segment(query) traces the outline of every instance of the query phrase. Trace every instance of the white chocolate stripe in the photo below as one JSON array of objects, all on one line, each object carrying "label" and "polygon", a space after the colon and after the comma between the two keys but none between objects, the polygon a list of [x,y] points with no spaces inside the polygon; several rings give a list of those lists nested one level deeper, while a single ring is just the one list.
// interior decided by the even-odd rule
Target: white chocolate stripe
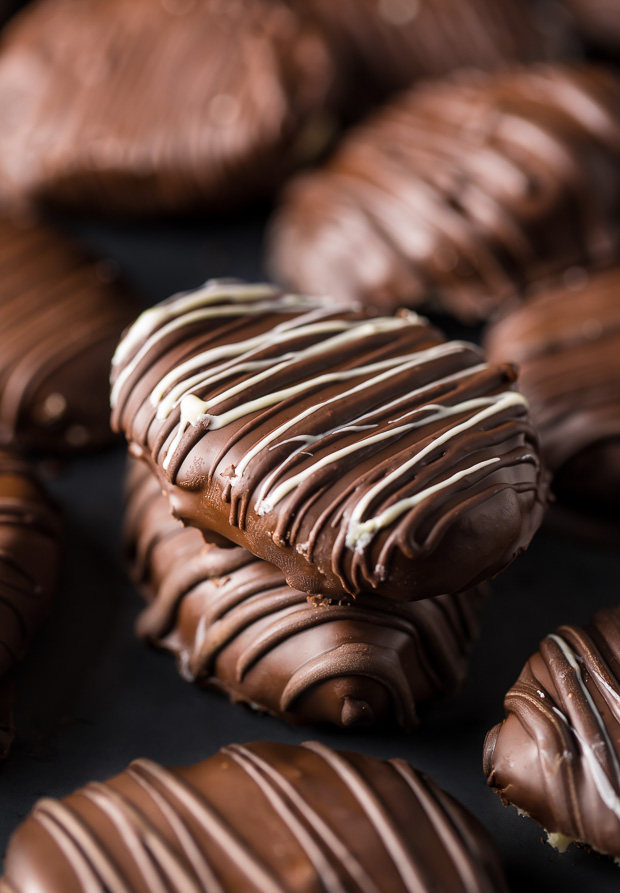
[{"label": "white chocolate stripe", "polygon": [[[464,345],[459,342],[446,342],[423,351],[419,351],[403,355],[373,364],[333,373],[329,373],[304,381],[285,389],[267,394],[253,401],[241,403],[226,413],[211,416],[209,427],[213,430],[219,429],[252,412],[260,411],[317,386],[345,381],[388,367],[388,372],[358,385],[359,391],[381,381],[392,375],[399,374],[408,368],[414,368],[451,353],[457,353]],[[182,398],[180,405],[181,416],[176,434],[162,463],[164,470],[167,469],[188,425],[195,426],[209,415],[208,410],[216,401],[232,396],[232,388],[223,395],[219,395],[214,401],[203,401],[191,393]],[[326,405],[352,393],[357,389],[352,389],[329,400],[308,409],[297,418],[302,419]],[[293,418],[291,422],[281,427],[261,441],[265,446],[297,420]],[[393,406],[417,392],[409,392],[391,403],[384,408]],[[234,390],[239,391],[250,383],[247,381],[242,383]],[[254,456],[258,450],[254,448],[251,452]],[[247,466],[245,459],[240,465]],[[251,382],[256,383],[257,376]]]},{"label": "white chocolate stripe", "polygon": [[[284,423],[264,438],[249,451],[236,466],[235,474],[231,481],[233,483],[241,478],[249,462],[263,449],[267,447],[282,434],[300,422],[324,408],[379,384],[394,376],[444,355],[457,351],[462,345],[457,342],[449,342],[434,348],[364,367],[359,368],[360,373],[367,374],[381,368],[388,370],[311,407]],[[405,393],[382,407],[384,412],[428,390],[430,385],[426,385]],[[480,364],[445,377],[432,385],[449,383],[480,371],[487,364]],[[375,414],[377,410],[372,410],[348,422],[346,426],[357,425],[370,415]],[[339,431],[338,426],[313,438],[310,442],[314,442]]]},{"label": "white chocolate stripe", "polygon": [[[242,358],[265,346],[265,338],[263,334],[241,342],[223,345],[200,353],[171,370],[154,388],[150,397],[151,404],[158,407],[157,418],[165,418],[179,401],[184,389],[193,387],[206,378],[205,368],[212,363],[222,359]],[[270,343],[274,345],[291,338],[291,330],[296,338],[331,331],[340,331],[351,327],[352,323],[337,320],[320,324],[315,324],[276,332]],[[196,369],[202,370],[198,375],[185,379],[184,376]],[[218,367],[209,370],[208,378],[209,382],[213,373],[217,373]],[[170,387],[172,390],[163,398]],[[270,359],[261,362],[274,362]],[[176,387],[172,386],[179,382]]]},{"label": "white chocolate stripe", "polygon": [[617,709],[620,708],[620,696],[618,692],[614,690],[610,684],[599,673],[592,669],[591,673],[597,681],[597,688],[599,683],[604,687],[608,694],[615,703],[616,709],[616,717],[620,722],[620,718],[617,714]]},{"label": "white chocolate stripe", "polygon": [[[504,394],[483,398],[477,398],[457,404],[446,406],[435,404],[427,404],[414,411],[421,414],[434,409],[420,420],[396,427],[359,441],[332,453],[285,481],[276,488],[270,497],[260,499],[256,506],[259,515],[264,515],[273,509],[278,502],[310,476],[321,468],[367,446],[416,428],[422,427],[441,419],[482,407],[496,406]],[[462,426],[457,426],[439,437],[418,453],[404,466],[402,466],[384,480],[389,482],[398,478],[406,468],[411,466],[421,459],[432,449],[457,433]],[[467,427],[474,425],[480,417],[480,413],[463,424]],[[364,546],[369,539],[368,534],[371,529],[368,525],[372,522],[365,522],[364,532],[367,537]],[[372,489],[379,490],[384,482]],[[424,494],[431,495],[425,489]]]},{"label": "white chocolate stripe", "polygon": [[[330,322],[319,325],[292,329],[285,333],[287,340],[297,339],[307,334],[324,334],[334,330],[338,333],[301,350],[294,351],[269,361],[261,361],[267,368],[261,373],[228,389],[205,403],[205,416],[212,407],[233,397],[260,382],[276,375],[288,367],[312,357],[317,356],[374,334],[402,329],[406,325],[419,325],[418,319],[413,323],[409,320],[405,323],[401,318],[381,318],[371,323],[360,321],[335,325]],[[233,373],[237,371],[237,365],[225,364],[206,372],[204,371],[193,379],[180,382],[171,395],[160,401],[157,414],[157,418],[165,418],[174,407],[197,386],[204,386],[221,377],[221,372]],[[269,347],[284,339],[275,337],[261,338],[263,347]],[[208,351],[203,355],[208,362]],[[160,384],[155,391],[161,392]]]},{"label": "white chocolate stripe", "polygon": [[[250,413],[260,411],[318,386],[344,381],[373,371],[386,365],[395,367],[396,374],[407,367],[402,362],[409,356],[414,357],[407,366],[415,367],[426,361],[441,355],[437,347],[428,350],[429,355],[425,360],[424,351],[391,359],[366,367],[360,367],[340,372],[328,373],[301,382],[288,388],[266,394],[252,401],[241,403],[222,415],[210,415],[210,430],[220,429]],[[223,396],[221,395],[211,401],[204,401],[192,394],[188,394],[181,400],[180,407],[181,415],[176,433],[168,449],[162,464],[163,468],[167,469],[188,425],[196,426],[209,416],[208,409]],[[450,350],[446,349],[443,353],[455,352],[456,348],[450,345]],[[234,388],[225,393],[228,399]],[[251,383],[255,383],[260,376],[255,376]],[[244,381],[236,390],[249,383]]]},{"label": "white chocolate stripe", "polygon": [[[610,739],[602,717],[583,679],[582,673],[574,651],[570,647],[566,641],[556,634],[552,634],[548,637],[553,640],[561,650],[569,664],[575,672],[576,679],[586,699],[599,728],[616,777],[616,785],[620,785],[620,767],[614,746]],[[620,798],[608,778],[594,750],[569,723],[567,717],[560,711],[554,708],[555,712],[563,718],[579,742],[596,787],[604,803],[620,818]]]},{"label": "white chocolate stripe", "polygon": [[[280,294],[274,286],[266,283],[253,284],[237,283],[226,283],[211,279],[201,288],[192,292],[175,295],[172,299],[148,309],[140,314],[120,343],[112,361],[113,365],[117,365],[125,361],[132,351],[159,326],[185,313],[220,301],[228,297],[234,297],[235,301],[241,303],[249,303]],[[312,300],[299,296],[308,305]]]},{"label": "white chocolate stripe", "polygon": [[278,297],[272,301],[248,306],[237,306],[233,304],[227,304],[194,311],[183,316],[174,318],[159,329],[147,339],[132,359],[119,374],[112,388],[111,397],[111,404],[112,408],[116,407],[120,390],[142,361],[157,343],[171,333],[194,322],[227,317],[258,315],[270,312],[298,312],[299,306],[285,306],[282,299]]},{"label": "white chocolate stripe", "polygon": [[[229,388],[205,403],[205,414],[214,406],[233,398],[244,391],[290,367],[305,360],[328,352],[370,335],[387,332],[403,328],[403,322],[397,318],[382,318],[369,323],[364,321],[355,325],[351,330],[323,340],[304,349],[292,353],[292,358],[279,363],[251,378]],[[215,417],[215,427],[220,428],[254,410],[247,410],[246,407],[264,400],[266,406],[271,405],[273,394],[267,394],[249,404],[242,404],[220,417]],[[300,390],[306,390],[323,381],[324,375],[300,383],[294,387]],[[293,388],[288,388],[274,394],[293,392]],[[226,416],[231,416],[230,421],[221,421]],[[360,370],[350,370],[358,374]]]},{"label": "white chocolate stripe", "polygon": [[436,448],[495,414],[499,413],[509,406],[527,406],[525,398],[518,393],[510,391],[501,393],[489,398],[480,398],[450,407],[441,407],[442,412],[436,417],[452,414],[485,405],[486,408],[475,414],[469,419],[452,428],[433,440],[409,460],[369,490],[356,506],[352,512],[347,531],[346,544],[351,549],[361,551],[378,530],[392,523],[397,517],[440,489],[491,462],[480,463],[454,475],[445,482],[426,489],[412,497],[401,500],[379,515],[366,521],[362,521],[363,515],[372,503],[384,490]]},{"label": "white chocolate stripe", "polygon": [[610,810],[620,819],[620,799],[608,779],[593,750],[589,745],[569,722],[568,719],[563,712],[554,706],[552,710],[564,723],[568,727],[579,743],[585,762],[589,769],[596,788],[601,799]]},{"label": "white chocolate stripe", "polygon": [[314,473],[346,456],[372,445],[397,436],[417,426],[413,423],[388,430],[356,442],[333,452],[314,463],[276,487],[272,494],[259,500],[256,505],[256,512],[262,516],[268,513],[292,490],[296,488]]},{"label": "white chocolate stripe", "polygon": [[372,539],[377,531],[389,525],[405,512],[421,503],[425,499],[466,477],[484,468],[500,461],[498,456],[472,465],[452,475],[443,481],[428,487],[411,497],[401,500],[375,517],[357,525],[352,534],[350,527],[347,533],[346,545],[358,552],[362,552],[365,547]]},{"label": "white chocolate stripe", "polygon": [[[370,430],[378,425],[364,425],[360,423],[376,414],[376,410],[370,410],[343,426],[338,426],[316,435],[299,435],[273,445],[270,449],[275,449],[287,442],[302,441],[302,446],[290,454],[266,478],[258,493],[257,504],[261,502],[269,491],[271,484],[284,470],[287,465],[300,453],[305,452],[304,448],[330,436],[354,430]],[[419,365],[415,362],[411,364],[404,364],[401,368],[385,373],[333,398],[307,410],[269,435],[247,454],[236,467],[235,474],[230,480],[232,485],[238,481],[249,461],[258,453],[260,448],[265,448],[274,437],[286,431],[294,423],[322,407],[373,384],[405,369],[412,365]],[[380,408],[383,412],[428,390],[428,384],[405,394]],[[487,365],[482,363],[441,379],[441,384],[458,380],[470,374],[474,374]],[[431,407],[431,403],[423,407],[417,407],[401,417],[408,417]],[[424,423],[426,419],[411,426],[416,427]]]}]

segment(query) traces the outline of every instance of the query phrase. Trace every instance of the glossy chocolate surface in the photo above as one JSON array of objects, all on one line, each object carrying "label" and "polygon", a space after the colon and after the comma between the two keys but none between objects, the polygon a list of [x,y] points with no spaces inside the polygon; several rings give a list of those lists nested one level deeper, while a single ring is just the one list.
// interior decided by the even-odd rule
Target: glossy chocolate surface
[{"label": "glossy chocolate surface", "polygon": [[542,66],[493,77],[471,71],[409,90],[352,132],[324,168],[292,181],[271,226],[271,267],[275,277],[304,292],[359,299],[383,312],[429,302],[469,323],[484,319],[533,282],[571,265],[608,263],[620,247],[620,81],[603,68]]},{"label": "glossy chocolate surface", "polygon": [[541,519],[546,499],[546,477],[538,464],[536,439],[522,398],[514,389],[515,372],[511,365],[487,365],[476,346],[449,341],[413,313],[381,318],[304,296],[284,294],[273,286],[211,281],[198,291],[178,296],[143,313],[121,341],[113,365],[112,426],[126,434],[134,454],[147,461],[162,481],[176,517],[200,529],[220,534],[279,567],[292,587],[332,598],[375,591],[390,598],[409,601],[464,589],[502,569],[530,540]]},{"label": "glossy chocolate surface", "polygon": [[581,270],[568,271],[567,282],[533,298],[488,329],[485,341],[487,352],[493,361],[515,361],[520,367],[520,387],[528,400],[532,417],[540,433],[544,462],[554,473],[553,489],[559,499],[588,511],[617,517],[620,504],[620,301],[620,267],[589,275]]},{"label": "glossy chocolate surface", "polygon": [[125,536],[132,577],[149,603],[137,620],[137,631],[144,640],[175,655],[180,675],[205,687],[225,692],[234,702],[242,702],[294,722],[331,722],[343,727],[397,724],[408,730],[418,724],[418,707],[456,692],[466,672],[470,650],[478,631],[478,613],[484,597],[480,590],[400,605],[374,596],[359,596],[353,604],[333,602],[289,589],[281,572],[239,547],[221,548],[205,542],[198,530],[183,527],[172,517],[157,481],[144,464],[133,461],[128,475]]},{"label": "glossy chocolate surface", "polygon": [[349,58],[361,82],[384,91],[405,87],[422,78],[440,76],[461,67],[474,67],[485,70],[499,70],[519,62],[539,61],[549,49],[540,22],[529,5],[516,0],[337,0],[306,0],[307,4],[329,34],[333,36],[341,60]]},{"label": "glossy chocolate surface", "polygon": [[[527,552],[492,582],[492,596],[484,605],[481,638],[474,648],[468,677],[459,695],[433,704],[414,733],[402,733],[392,727],[350,728],[296,726],[252,710],[233,708],[223,696],[183,682],[168,656],[144,647],[134,634],[134,620],[143,606],[119,559],[119,535],[123,518],[121,497],[127,447],[119,447],[66,461],[52,487],[65,513],[65,578],[51,613],[19,671],[23,684],[17,704],[18,731],[10,756],[0,770],[0,841],[4,850],[9,837],[41,796],[63,797],[89,780],[114,777],[139,755],[167,766],[196,763],[233,741],[274,740],[294,744],[316,737],[333,748],[360,751],[380,758],[400,757],[426,772],[476,814],[501,847],[511,893],[617,893],[618,869],[611,859],[594,858],[582,848],[571,846],[563,856],[541,843],[541,826],[507,808],[486,784],[481,768],[481,748],[485,733],[501,718],[503,697],[538,642],[561,622],[585,623],[596,606],[618,604],[619,555],[539,530]],[[260,222],[244,219],[227,224],[220,220],[211,224],[119,229],[94,223],[83,227],[99,254],[114,255],[139,283],[151,304],[179,289],[201,284],[208,275],[239,273],[252,280],[260,279]],[[46,680],[42,698],[40,679]]]},{"label": "glossy chocolate surface", "polygon": [[540,822],[551,835],[551,841],[565,846],[564,837],[581,842],[604,854],[620,858],[620,608],[609,608],[596,614],[591,624],[585,627],[564,626],[543,640],[537,653],[530,658],[505,700],[507,718],[487,734],[484,753],[484,769],[489,784],[498,791],[504,801],[513,804]]},{"label": "glossy chocolate surface", "polygon": [[586,40],[616,53],[620,47],[620,7],[615,0],[562,0],[562,4],[570,14],[572,22]]},{"label": "glossy chocolate surface", "polygon": [[9,843],[2,893],[80,893],[87,890],[116,889],[134,893],[239,893],[427,893],[502,893],[507,889],[495,846],[474,817],[426,777],[401,760],[382,761],[365,755],[334,751],[314,741],[298,747],[263,742],[224,747],[212,758],[187,768],[167,769],[147,759],[135,760],[126,771],[104,784],[93,782],[61,801],[41,800]]},{"label": "glossy chocolate surface", "polygon": [[128,289],[116,281],[118,274],[109,263],[97,261],[52,229],[18,220],[6,215],[0,216],[0,444],[40,453],[68,453],[99,447],[112,441],[109,425],[109,365],[118,337],[135,314],[137,305]]},{"label": "glossy chocolate surface", "polygon": [[24,10],[8,29],[0,62],[0,196],[16,202],[42,202],[67,209],[132,217],[237,205],[269,194],[291,168],[313,157],[332,136],[334,95],[339,92],[327,43],[318,29],[284,0],[131,0],[43,0]]},{"label": "glossy chocolate surface", "polygon": [[59,516],[26,460],[0,448],[0,758],[5,757],[14,734],[12,711],[12,679],[10,672],[24,656],[36,630],[48,613],[55,587],[59,561]]}]

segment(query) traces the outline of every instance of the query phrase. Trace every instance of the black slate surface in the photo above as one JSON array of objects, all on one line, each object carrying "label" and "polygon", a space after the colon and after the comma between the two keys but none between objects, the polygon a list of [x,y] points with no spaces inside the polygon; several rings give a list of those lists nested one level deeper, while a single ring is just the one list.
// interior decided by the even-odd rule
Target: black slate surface
[{"label": "black slate surface", "polygon": [[[201,692],[181,680],[168,656],[147,650],[133,637],[133,625],[141,601],[125,578],[120,557],[124,448],[120,446],[107,452],[43,468],[66,515],[64,572],[56,609],[36,641],[20,679],[19,734],[9,759],[0,768],[0,840],[3,852],[10,833],[39,796],[61,796],[92,779],[105,779],[141,755],[172,765],[199,761],[229,742],[268,739],[294,743],[317,738],[333,746],[364,751],[381,757],[400,756],[426,771],[480,817],[501,847],[512,893],[559,890],[565,893],[604,893],[620,888],[620,867],[572,847],[562,856],[541,842],[542,830],[533,822],[504,807],[486,786],[481,767],[482,744],[486,731],[503,717],[502,697],[541,638],[561,623],[586,622],[595,609],[618,602],[620,554],[566,540],[545,531],[539,533],[529,551],[493,582],[481,636],[473,657],[470,675],[461,695],[428,711],[422,728],[409,735],[386,730],[351,734],[328,728],[290,727],[277,720],[233,706],[218,695]],[[259,214],[245,223],[177,224],[117,227],[82,223],[70,226],[99,251],[116,259],[143,291],[145,306],[175,291],[194,287],[209,276],[261,277],[261,218]]]}]

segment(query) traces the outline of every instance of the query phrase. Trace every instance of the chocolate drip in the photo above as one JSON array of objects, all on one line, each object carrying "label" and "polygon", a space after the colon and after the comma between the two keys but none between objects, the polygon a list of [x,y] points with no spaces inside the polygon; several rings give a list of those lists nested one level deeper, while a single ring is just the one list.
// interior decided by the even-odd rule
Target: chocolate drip
[{"label": "chocolate drip", "polygon": [[620,247],[618,216],[620,204],[620,83],[611,73],[591,67],[538,66],[492,77],[470,72],[408,91],[353,132],[323,169],[291,182],[272,226],[270,264],[276,276],[301,291],[358,299],[383,311],[430,302],[468,322],[482,320],[534,282],[574,264],[610,263]]},{"label": "chocolate drip", "polygon": [[460,342],[449,342],[417,316],[373,317],[351,309],[333,310],[320,300],[284,294],[272,287],[212,282],[197,292],[177,297],[143,314],[121,342],[114,361],[113,426],[125,432],[135,452],[148,460],[165,488],[174,513],[186,523],[225,536],[280,568],[292,588],[336,598],[375,590],[393,599],[414,600],[463,589],[500,570],[528,543],[542,516],[546,486],[537,458],[536,436],[529,423],[524,400],[514,389],[514,368],[485,365],[477,348]]},{"label": "chocolate drip", "polygon": [[332,138],[341,89],[328,43],[317,27],[294,4],[281,0],[196,0],[192,2],[140,0],[43,0],[25,11],[7,32],[0,64],[0,195],[28,204],[41,202],[66,209],[130,217],[199,211],[245,204],[274,190],[290,170],[316,156]]},{"label": "chocolate drip", "polygon": [[620,857],[620,609],[611,608],[598,612],[589,627],[564,626],[542,641],[539,651],[527,663],[505,700],[507,719],[489,733],[485,743],[484,768],[489,784],[497,790],[505,801],[514,804],[540,822],[555,839],[556,835],[585,843],[603,854]]},{"label": "chocolate drip", "polygon": [[14,734],[12,715],[12,684],[10,672],[23,657],[37,628],[49,609],[57,574],[58,559],[59,519],[55,510],[26,462],[13,454],[0,450],[0,757],[5,757]]},{"label": "chocolate drip", "polygon": [[112,282],[114,271],[97,262],[52,230],[15,221],[6,217],[0,217],[0,444],[41,452],[72,452],[100,446],[110,442],[108,386],[109,363],[118,337],[136,312],[136,303],[120,284]]},{"label": "chocolate drip", "polygon": [[564,500],[585,510],[616,516],[620,498],[620,310],[617,297],[620,286],[620,267],[589,275],[585,271],[574,270],[567,276],[568,282],[531,299],[488,330],[485,341],[491,360],[518,362],[520,369],[520,387],[529,402],[532,417],[540,433],[542,452],[546,464],[554,473],[554,491]]},{"label": "chocolate drip", "polygon": [[466,670],[469,652],[478,630],[478,611],[484,597],[479,590],[402,605],[371,596],[359,596],[353,604],[331,603],[288,588],[280,571],[239,548],[220,548],[206,543],[196,529],[184,528],[174,519],[156,481],[145,466],[134,462],[129,476],[125,534],[134,579],[149,603],[138,619],[137,630],[143,639],[175,654],[181,675],[206,687],[225,691],[235,702],[245,702],[295,722],[331,721],[346,727],[393,721],[408,729],[417,724],[419,705],[452,694],[459,686]]},{"label": "chocolate drip", "polygon": [[134,762],[127,771],[103,784],[90,784],[61,801],[41,800],[10,842],[6,862],[5,889],[15,893],[56,893],[99,888],[154,893],[230,893],[242,889],[252,893],[380,893],[432,893],[439,889],[452,893],[500,893],[507,888],[494,847],[478,822],[428,778],[400,761],[384,762],[367,756],[335,752],[314,742],[299,747],[262,743],[224,747],[215,757],[186,769],[165,769],[145,759]]}]

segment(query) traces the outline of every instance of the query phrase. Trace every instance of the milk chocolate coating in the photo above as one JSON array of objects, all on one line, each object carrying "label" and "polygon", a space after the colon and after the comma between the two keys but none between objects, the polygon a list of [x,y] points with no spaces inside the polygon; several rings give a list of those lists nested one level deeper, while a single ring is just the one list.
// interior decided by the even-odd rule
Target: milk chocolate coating
[{"label": "milk chocolate coating", "polygon": [[620,301],[620,267],[589,275],[579,270],[570,271],[569,285],[562,285],[531,299],[488,329],[485,341],[490,360],[515,361],[520,366],[520,388],[528,400],[532,417],[539,431],[545,464],[554,472],[553,490],[559,498],[582,508],[616,515],[620,506]]},{"label": "milk chocolate coating", "polygon": [[19,222],[5,215],[0,217],[0,443],[29,451],[64,453],[102,446],[113,440],[109,425],[109,364],[119,335],[135,314],[138,305],[125,287],[114,281],[115,275],[105,262],[97,262],[51,229]]},{"label": "milk chocolate coating", "polygon": [[296,178],[287,189],[271,228],[270,263],[275,276],[299,290],[359,299],[385,313],[401,305],[417,306],[427,301],[469,323],[485,318],[531,283],[573,264],[601,264],[612,259],[620,244],[620,81],[608,72],[590,67],[541,66],[493,76],[467,72],[408,91],[350,134],[324,169]]},{"label": "milk chocolate coating", "polygon": [[473,67],[485,70],[498,70],[520,62],[540,61],[548,51],[546,40],[530,5],[519,0],[337,0],[306,0],[328,33],[332,34],[339,49],[339,59],[349,57],[358,74],[358,86],[369,84],[384,91],[404,88],[423,77],[437,77],[462,67]]},{"label": "milk chocolate coating", "polygon": [[10,672],[23,657],[38,626],[48,612],[55,585],[59,559],[59,519],[55,509],[25,460],[7,451],[0,450],[0,758],[5,757],[14,733],[12,714],[12,684]]},{"label": "milk chocolate coating", "polygon": [[361,596],[352,604],[332,603],[289,588],[281,572],[240,547],[224,549],[205,542],[197,530],[183,527],[171,515],[158,483],[145,465],[133,461],[128,475],[125,538],[132,576],[149,603],[136,622],[141,638],[176,655],[179,673],[202,686],[225,692],[233,701],[245,703],[293,722],[332,722],[345,727],[395,722],[408,730],[418,724],[418,706],[456,692],[466,671],[469,653],[478,631],[478,612],[484,597],[480,590],[402,605],[373,596]]},{"label": "milk chocolate coating", "polygon": [[126,771],[103,784],[93,782],[61,801],[41,800],[13,836],[8,847],[2,893],[77,893],[97,889],[144,893],[167,890],[182,893],[402,893],[499,893],[507,890],[496,847],[476,819],[428,778],[401,760],[382,761],[365,755],[333,751],[317,742],[295,746],[262,742],[224,747],[214,757],[187,768],[166,769],[144,758],[133,762]]},{"label": "milk chocolate coating", "polygon": [[588,627],[564,626],[543,640],[537,653],[528,661],[504,702],[507,718],[487,734],[484,750],[484,770],[490,784],[506,803],[512,803],[541,823],[548,832],[580,841],[607,855],[620,858],[620,608],[610,608],[598,612]]},{"label": "milk chocolate coating", "polygon": [[586,40],[612,51],[617,52],[620,47],[620,7],[615,0],[562,0],[563,4],[571,14],[573,23]]},{"label": "milk chocolate coating", "polygon": [[148,461],[165,488],[175,515],[184,522],[224,536],[280,568],[291,587],[335,598],[374,590],[392,599],[415,600],[464,589],[502,569],[528,542],[542,519],[547,484],[538,464],[536,438],[522,397],[514,391],[515,370],[509,365],[488,366],[475,346],[449,341],[413,313],[380,318],[324,300],[284,294],[273,286],[215,281],[145,312],[122,339],[113,364],[112,425],[126,434],[134,453]]},{"label": "milk chocolate coating", "polygon": [[67,209],[133,217],[235,205],[269,194],[292,168],[317,153],[331,135],[331,117],[338,88],[328,45],[320,30],[285,0],[99,0],[42,0],[25,11],[8,29],[0,62],[0,194],[16,202],[42,202]]}]

